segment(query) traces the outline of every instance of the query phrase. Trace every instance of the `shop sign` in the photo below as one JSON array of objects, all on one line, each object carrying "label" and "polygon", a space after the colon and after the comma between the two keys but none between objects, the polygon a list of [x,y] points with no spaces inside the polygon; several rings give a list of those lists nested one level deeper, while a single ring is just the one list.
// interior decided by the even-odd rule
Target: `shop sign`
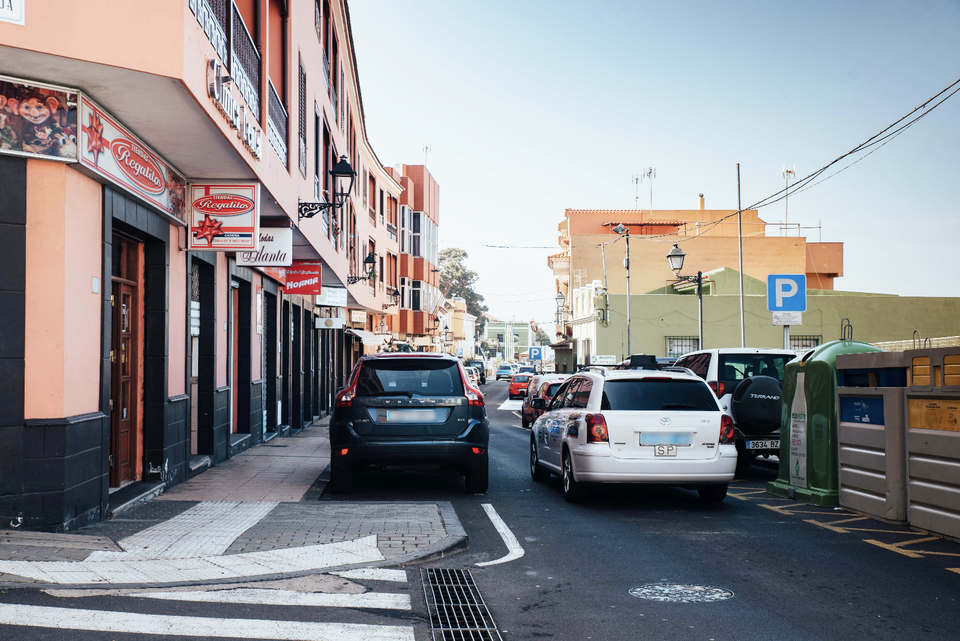
[{"label": "shop sign", "polygon": [[131,133],[85,96],[80,96],[80,163],[94,173],[107,179],[156,207],[179,222],[184,223],[184,178]]},{"label": "shop sign", "polygon": [[256,159],[260,159],[262,152],[262,133],[249,109],[245,108],[233,91],[232,87],[238,84],[226,71],[224,67],[216,59],[210,59],[207,65],[208,92],[220,111],[225,115],[232,128],[236,131],[243,143]]},{"label": "shop sign", "polygon": [[259,239],[258,248],[254,251],[237,253],[237,264],[243,266],[276,266],[283,267],[292,265],[293,234],[291,228],[261,228],[259,232]]},{"label": "shop sign", "polygon": [[257,270],[281,284],[284,284],[286,279],[286,271],[284,268],[262,267]]},{"label": "shop sign", "polygon": [[321,282],[322,263],[309,261],[294,261],[291,267],[286,268],[286,281],[284,292],[290,295],[307,295],[314,296],[322,293]]},{"label": "shop sign", "polygon": [[191,183],[188,188],[190,219],[190,232],[188,236],[188,249],[192,251],[202,250],[225,251],[256,251],[259,221],[259,183],[239,183],[220,182],[216,183]]},{"label": "shop sign", "polygon": [[347,307],[348,296],[346,288],[330,286],[324,288],[322,294],[316,297],[315,304],[319,306],[336,307]]},{"label": "shop sign", "polygon": [[[73,162],[77,162],[77,118],[76,109],[78,93],[72,90],[0,76],[0,153]],[[0,8],[7,6],[8,0],[0,0]]]},{"label": "shop sign", "polygon": [[326,318],[318,317],[316,320],[315,325],[317,329],[343,329],[345,325],[345,319],[341,317],[339,318]]},{"label": "shop sign", "polygon": [[365,324],[367,316],[365,311],[361,310],[350,310],[350,323],[361,323]]},{"label": "shop sign", "polygon": [[22,26],[25,24],[25,8],[26,0],[0,0],[0,21],[14,24]]}]

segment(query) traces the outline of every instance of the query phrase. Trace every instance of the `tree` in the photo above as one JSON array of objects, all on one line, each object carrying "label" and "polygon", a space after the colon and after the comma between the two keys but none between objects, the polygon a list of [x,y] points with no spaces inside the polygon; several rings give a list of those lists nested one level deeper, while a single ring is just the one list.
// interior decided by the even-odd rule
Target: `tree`
[{"label": "tree", "polygon": [[477,273],[467,267],[465,262],[468,257],[467,251],[457,248],[447,248],[439,251],[439,287],[446,297],[462,297],[466,302],[467,312],[477,317],[477,331],[482,333],[486,321],[485,314],[489,309],[484,303],[484,297],[475,291],[475,287],[478,277]]}]

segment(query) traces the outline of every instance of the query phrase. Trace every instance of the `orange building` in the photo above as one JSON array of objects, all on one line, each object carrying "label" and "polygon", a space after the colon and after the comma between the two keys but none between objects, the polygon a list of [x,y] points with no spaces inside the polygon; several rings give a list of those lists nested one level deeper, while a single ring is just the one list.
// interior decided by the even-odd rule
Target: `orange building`
[{"label": "orange building", "polygon": [[[405,252],[400,242],[423,220],[402,221],[405,206],[437,224],[437,185],[423,167],[384,168],[367,139],[348,6],[345,0],[89,0],[80,5],[53,0],[30,0],[24,25],[0,21],[0,274],[0,389],[0,520],[21,517],[28,527],[69,529],[106,516],[111,503],[177,483],[247,447],[306,426],[328,410],[363,347],[424,332],[428,324],[400,296],[404,277],[435,287],[436,279],[413,240]],[[356,174],[351,188],[330,173],[342,157]]]}]

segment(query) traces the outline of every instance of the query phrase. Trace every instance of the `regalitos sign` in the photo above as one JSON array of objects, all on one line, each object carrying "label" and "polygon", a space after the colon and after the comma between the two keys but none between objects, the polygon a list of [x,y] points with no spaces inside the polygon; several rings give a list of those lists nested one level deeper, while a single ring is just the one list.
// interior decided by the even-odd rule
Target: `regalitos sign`
[{"label": "regalitos sign", "polygon": [[234,183],[222,181],[214,183],[191,183],[188,188],[189,231],[188,238],[188,250],[239,251],[248,252],[257,250],[259,219],[259,183]]},{"label": "regalitos sign", "polygon": [[85,96],[80,97],[80,161],[83,167],[96,174],[107,179],[154,206],[183,224],[184,178],[130,132]]}]

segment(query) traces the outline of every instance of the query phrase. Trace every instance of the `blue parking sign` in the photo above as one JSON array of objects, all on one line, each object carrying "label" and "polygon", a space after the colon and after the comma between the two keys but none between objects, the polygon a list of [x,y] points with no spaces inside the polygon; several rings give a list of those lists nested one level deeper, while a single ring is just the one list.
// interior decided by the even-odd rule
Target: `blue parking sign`
[{"label": "blue parking sign", "polygon": [[806,312],[806,276],[802,274],[769,274],[767,280],[767,289],[768,311]]},{"label": "blue parking sign", "polygon": [[542,360],[542,347],[529,347],[528,359],[531,361],[538,361]]}]

